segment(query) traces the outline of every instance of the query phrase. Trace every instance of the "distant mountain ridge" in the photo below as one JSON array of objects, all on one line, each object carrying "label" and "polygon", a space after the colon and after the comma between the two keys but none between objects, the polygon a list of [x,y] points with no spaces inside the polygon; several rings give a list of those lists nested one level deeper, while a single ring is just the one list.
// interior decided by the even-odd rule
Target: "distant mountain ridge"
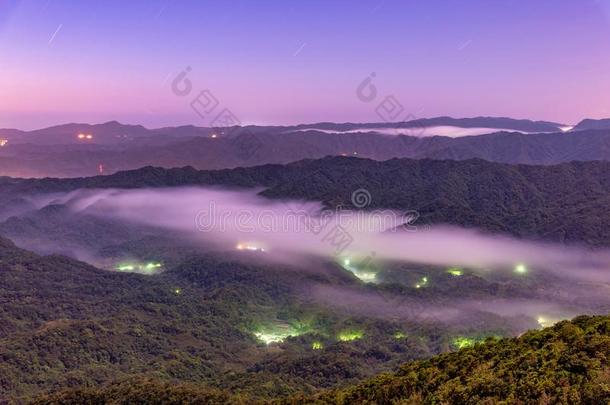
[{"label": "distant mountain ridge", "polygon": [[[522,133],[527,130],[546,130],[556,128],[553,123],[483,117],[463,119],[440,117],[392,124],[343,124],[323,123],[291,127],[264,127],[204,128],[189,126],[149,130],[140,126],[127,126],[114,122],[93,126],[71,124],[52,128],[53,135],[48,138],[54,144],[12,143],[0,148],[0,174],[15,177],[77,177],[113,173],[151,165],[169,168],[187,166],[205,170],[255,166],[265,164],[284,164],[304,159],[315,159],[327,156],[358,156],[382,161],[394,158],[425,158],[462,160],[476,158],[502,163],[548,165],[572,161],[610,160],[610,129],[596,129],[547,132]],[[381,125],[392,125],[396,128],[431,128],[441,124],[478,128],[482,125],[503,127],[510,126],[517,132],[501,131],[484,135],[455,137],[434,136],[384,135],[369,131]],[[22,141],[42,138],[44,130],[20,134]],[[76,138],[79,131],[94,135],[92,140]]]},{"label": "distant mountain ridge", "polygon": [[[0,129],[0,134],[12,143],[63,144],[79,144],[78,133],[90,133],[96,136],[94,140],[98,143],[118,143],[123,142],[127,139],[134,139],[158,135],[171,136],[207,136],[214,132],[218,132],[218,128],[200,127],[190,125],[149,129],[139,125],[122,124],[116,121],[99,124],[70,123],[31,131],[24,131],[16,129]],[[453,126],[465,128],[480,127],[529,132],[554,132],[560,130],[562,124],[543,121],[535,121],[502,117],[493,117],[455,118],[444,116],[435,118],[417,119],[401,122],[349,123],[336,123],[326,122],[288,126],[247,126],[254,132],[282,132],[306,129],[313,129],[346,131],[362,128],[366,129],[382,127],[401,128],[410,128],[440,126]]]},{"label": "distant mountain ridge", "polygon": [[610,119],[601,119],[597,120],[591,119],[584,119],[575,126],[572,131],[595,130],[606,130],[610,129]]}]

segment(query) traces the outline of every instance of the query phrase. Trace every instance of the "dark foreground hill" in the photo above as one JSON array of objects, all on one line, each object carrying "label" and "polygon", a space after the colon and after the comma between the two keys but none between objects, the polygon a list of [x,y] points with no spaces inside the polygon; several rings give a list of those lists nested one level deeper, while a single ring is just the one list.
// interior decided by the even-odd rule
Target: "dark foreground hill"
[{"label": "dark foreground hill", "polygon": [[[553,403],[572,404],[602,404],[610,401],[610,317],[581,317],[538,331],[531,331],[518,338],[489,341],[455,352],[405,364],[397,373],[381,375],[374,379],[348,388],[324,392],[311,396],[294,396],[288,399],[275,398],[274,403],[291,404],[311,403],[324,404],[477,404],[518,403],[527,404],[549,404]],[[152,381],[131,381],[100,388],[74,389],[39,398],[35,404],[120,403],[152,403],[163,404],[186,403],[244,403],[243,399],[219,391],[196,386],[182,385],[172,386]]]},{"label": "dark foreground hill", "polygon": [[[417,211],[419,215],[418,223],[449,224],[471,227],[533,239],[581,243],[593,246],[610,246],[610,216],[607,211],[610,204],[610,162],[575,162],[549,166],[507,165],[480,160],[452,161],[394,159],[382,162],[365,159],[337,157],[315,160],[307,160],[285,165],[271,165],[215,171],[199,171],[193,168],[167,169],[149,167],[108,176],[74,179],[42,179],[38,180],[0,179],[0,192],[7,202],[0,210],[0,215],[28,206],[23,197],[39,193],[67,192],[83,188],[127,188],[197,186],[262,187],[264,196],[279,199],[285,198],[322,201],[329,207],[354,208],[351,200],[352,192],[365,188],[371,197],[367,209],[394,209],[402,211]],[[3,226],[8,235],[12,229]]]}]

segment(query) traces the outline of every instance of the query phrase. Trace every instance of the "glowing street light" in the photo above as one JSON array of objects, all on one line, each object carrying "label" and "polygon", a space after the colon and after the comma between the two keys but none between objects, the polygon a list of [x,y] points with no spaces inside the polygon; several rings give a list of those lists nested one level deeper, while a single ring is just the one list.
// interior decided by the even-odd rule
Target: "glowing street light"
[{"label": "glowing street light", "polygon": [[520,263],[515,266],[514,271],[519,274],[526,274],[528,271],[527,266],[526,268],[525,264]]},{"label": "glowing street light", "polygon": [[244,250],[256,252],[265,252],[265,249],[261,247],[257,246],[253,244],[240,243],[236,245],[236,249],[241,251]]},{"label": "glowing street light", "polygon": [[407,337],[406,333],[405,333],[401,331],[398,331],[394,333],[393,337],[398,340],[403,339]]},{"label": "glowing street light", "polygon": [[428,278],[424,276],[425,277],[422,277],[420,282],[415,285],[415,288],[419,289],[420,288],[424,287],[428,285]]}]

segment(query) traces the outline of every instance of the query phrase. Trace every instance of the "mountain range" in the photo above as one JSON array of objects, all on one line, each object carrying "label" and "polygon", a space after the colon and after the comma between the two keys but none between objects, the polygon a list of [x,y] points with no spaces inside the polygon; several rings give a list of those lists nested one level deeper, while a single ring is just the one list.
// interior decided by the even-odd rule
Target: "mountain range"
[{"label": "mountain range", "polygon": [[[143,127],[112,122],[98,125],[70,124],[34,131],[0,130],[0,137],[9,141],[0,150],[0,174],[16,177],[77,177],[111,173],[152,165],[167,167],[193,166],[198,169],[217,169],[252,166],[270,163],[287,163],[303,159],[314,159],[329,156],[356,156],[379,160],[395,158],[423,158],[460,160],[476,158],[505,163],[548,165],[571,161],[610,160],[610,130],[605,120],[585,120],[569,131],[565,125],[545,122],[484,117],[464,119],[440,117],[397,123],[338,124],[324,123],[286,127],[271,127],[255,126],[224,128],[203,128],[191,126],[155,129],[150,130]],[[446,132],[447,128],[459,129],[464,136],[437,136]],[[477,129],[476,135],[467,135],[471,129]]]}]

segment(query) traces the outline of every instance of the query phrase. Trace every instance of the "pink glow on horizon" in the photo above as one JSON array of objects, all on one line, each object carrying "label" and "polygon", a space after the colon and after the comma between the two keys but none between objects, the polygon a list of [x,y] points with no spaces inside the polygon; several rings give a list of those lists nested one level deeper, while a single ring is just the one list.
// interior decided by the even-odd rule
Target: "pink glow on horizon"
[{"label": "pink glow on horizon", "polygon": [[208,89],[245,124],[262,123],[279,125],[322,122],[379,122],[374,103],[364,103],[355,97],[355,89],[370,72],[376,72],[375,84],[380,98],[393,94],[413,117],[454,116],[507,116],[573,124],[584,118],[610,118],[610,2],[588,0],[577,2],[563,0],[513,4],[475,0],[461,5],[386,1],[374,14],[366,4],[313,2],[303,5],[245,3],[239,7],[207,2],[185,2],[168,7],[158,16],[162,1],[124,3],[112,0],[90,7],[58,0],[45,4],[9,1],[0,4],[0,51],[4,55],[0,69],[0,127],[32,129],[69,122],[103,122],[112,120],[154,127],[189,124],[207,126],[189,107],[192,96],[180,98],[171,92],[170,83],[179,70],[192,65],[193,92]]}]

